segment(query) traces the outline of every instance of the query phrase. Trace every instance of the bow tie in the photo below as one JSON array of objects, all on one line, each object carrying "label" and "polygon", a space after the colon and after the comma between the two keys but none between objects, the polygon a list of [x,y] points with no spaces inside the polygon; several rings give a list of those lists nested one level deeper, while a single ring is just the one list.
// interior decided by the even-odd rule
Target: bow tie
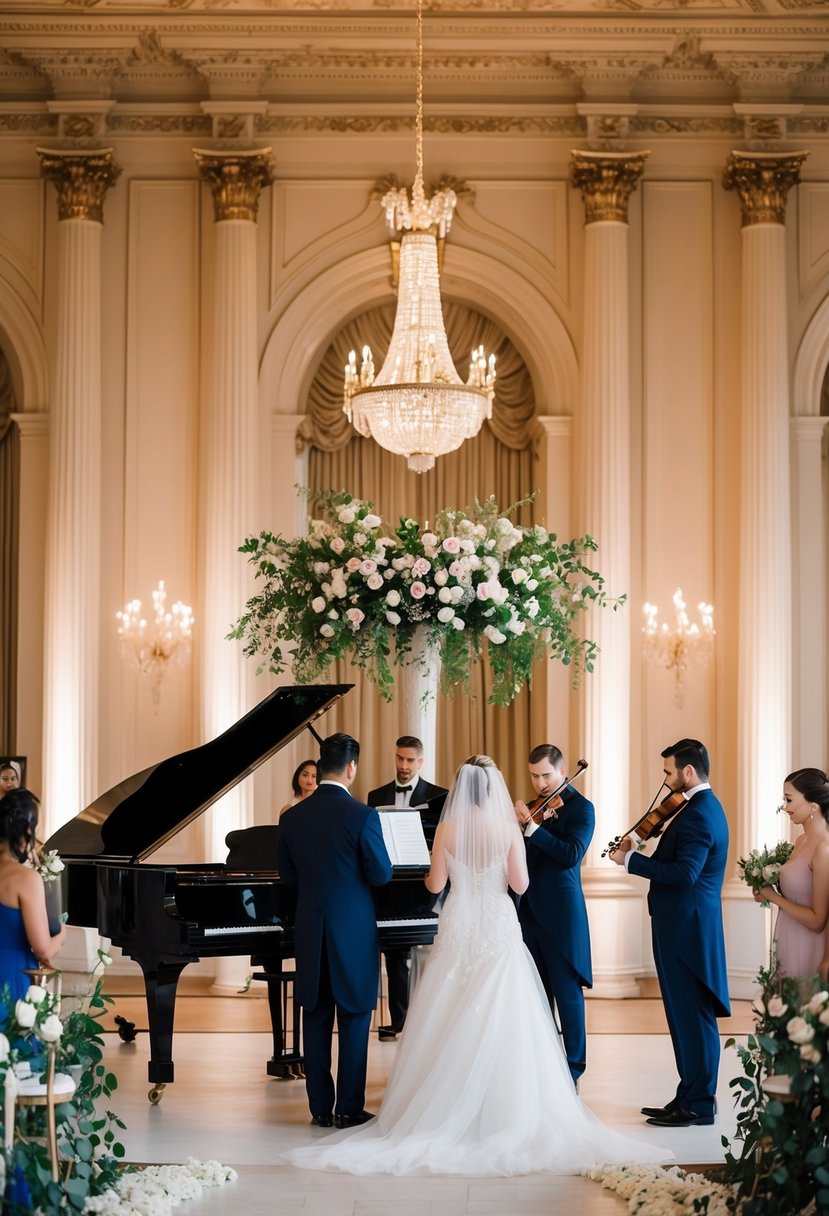
[{"label": "bow tie", "polygon": [[399,794],[400,793],[410,792],[412,789],[412,785],[408,785],[404,786],[395,786],[395,793]]}]

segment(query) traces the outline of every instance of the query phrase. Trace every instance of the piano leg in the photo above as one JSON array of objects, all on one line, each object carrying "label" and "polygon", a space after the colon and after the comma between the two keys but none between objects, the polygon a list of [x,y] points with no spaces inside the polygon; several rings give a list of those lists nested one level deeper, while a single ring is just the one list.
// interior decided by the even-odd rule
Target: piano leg
[{"label": "piano leg", "polygon": [[[191,960],[187,959],[173,962],[164,961],[145,963],[140,958],[136,960],[142,968],[145,982],[150,1045],[150,1057],[148,1065],[148,1079],[156,1088],[151,1092],[150,1100],[156,1102],[162,1094],[158,1088],[174,1081],[174,1070],[172,1048],[175,1004],[177,984],[181,973]],[[153,1092],[159,1095],[153,1099]]]}]

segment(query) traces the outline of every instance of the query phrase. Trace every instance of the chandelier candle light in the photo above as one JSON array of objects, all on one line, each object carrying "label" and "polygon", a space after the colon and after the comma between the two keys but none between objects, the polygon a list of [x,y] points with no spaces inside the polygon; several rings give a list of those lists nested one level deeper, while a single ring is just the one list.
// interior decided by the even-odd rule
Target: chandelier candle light
[{"label": "chandelier candle light", "polygon": [[465,385],[455,369],[445,332],[440,295],[437,240],[449,231],[457,199],[454,191],[445,187],[426,200],[423,182],[423,29],[422,0],[417,1],[417,38],[416,169],[411,201],[403,188],[389,190],[381,200],[391,230],[402,232],[397,307],[393,332],[386,358],[377,376],[370,348],[364,345],[359,371],[355,351],[351,351],[345,368],[344,411],[360,435],[373,438],[382,448],[406,457],[411,470],[420,473],[433,468],[436,457],[457,449],[465,440],[477,434],[485,418],[491,418],[495,376],[495,355],[486,358],[482,345],[472,352],[468,379]]},{"label": "chandelier candle light", "polygon": [[645,623],[642,629],[644,654],[646,659],[658,663],[674,673],[675,683],[675,704],[681,708],[684,703],[684,679],[687,668],[693,664],[704,666],[708,661],[715,634],[713,622],[713,606],[703,602],[698,603],[700,623],[691,622],[681,588],[677,588],[672,598],[675,612],[675,623],[673,628],[664,622],[659,626],[657,605],[649,603],[644,604]]},{"label": "chandelier candle light", "polygon": [[142,604],[141,600],[131,600],[116,614],[122,651],[141,672],[149,678],[155,707],[159,705],[161,684],[171,664],[181,665],[188,656],[194,622],[191,607],[177,600],[169,611],[165,608],[167,596],[165,584],[162,579],[152,594],[154,619],[150,622],[141,616]]}]

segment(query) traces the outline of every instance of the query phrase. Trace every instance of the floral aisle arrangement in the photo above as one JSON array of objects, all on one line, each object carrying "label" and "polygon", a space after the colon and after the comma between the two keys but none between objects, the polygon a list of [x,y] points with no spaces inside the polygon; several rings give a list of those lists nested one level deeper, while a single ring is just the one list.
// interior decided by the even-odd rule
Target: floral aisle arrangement
[{"label": "floral aisle arrangement", "polygon": [[597,646],[577,633],[578,616],[592,604],[617,608],[624,599],[609,599],[601,576],[584,559],[598,547],[589,535],[563,543],[541,526],[520,528],[509,518],[522,503],[502,512],[492,498],[464,510],[442,510],[431,527],[403,518],[393,531],[385,526],[370,501],[329,491],[307,496],[321,508],[321,517],[311,520],[310,535],[289,540],[269,532],[247,538],[241,547],[263,584],[230,634],[275,675],[289,668],[301,682],[316,680],[335,659],[346,657],[365,670],[388,701],[394,688],[392,664],[412,661],[417,637],[426,631],[426,648],[440,655],[442,692],[468,684],[470,664],[486,656],[493,673],[492,702],[507,706],[530,678],[534,662],[543,654],[573,667],[575,677],[594,666]]},{"label": "floral aisle arrangement", "polygon": [[77,1085],[71,1100],[56,1106],[58,1152],[72,1168],[54,1183],[47,1151],[44,1144],[4,1135],[13,1120],[28,1135],[42,1135],[44,1108],[17,1108],[7,1098],[2,1131],[8,1145],[5,1158],[6,1170],[15,1167],[23,1173],[30,1192],[31,1210],[45,1216],[69,1212],[101,1212],[116,1216],[164,1216],[182,1199],[199,1197],[203,1188],[236,1178],[234,1172],[214,1162],[201,1163],[191,1160],[184,1166],[167,1166],[141,1170],[121,1164],[126,1152],[118,1137],[125,1124],[109,1109],[100,1110],[117,1088],[117,1078],[103,1063],[103,1042],[100,1019],[113,1000],[102,993],[102,973],[111,960],[100,949],[85,999],[63,1017],[59,1016],[57,996],[39,985],[31,985],[24,999],[11,1006],[8,988],[0,996],[0,1004],[6,1015],[0,1035],[0,1085],[10,1067],[19,1072],[30,1068],[36,1076],[45,1069],[44,1050],[54,1050],[56,1071],[71,1072]]},{"label": "floral aisle arrangement", "polygon": [[586,1176],[627,1200],[628,1212],[635,1216],[695,1216],[730,1216],[734,1212],[735,1186],[713,1182],[703,1174],[686,1172],[678,1167],[652,1167],[612,1164],[586,1171]]},{"label": "floral aisle arrangement", "polygon": [[[738,867],[743,881],[755,892],[766,886],[778,886],[781,868],[789,858],[794,847],[791,842],[781,842],[770,848],[752,849],[747,858],[738,859]],[[768,900],[760,906],[769,907]]]},{"label": "floral aisle arrangement", "polygon": [[788,1216],[807,1211],[818,1216],[829,1215],[829,992],[823,990],[803,993],[808,984],[798,977],[779,977],[773,970],[762,969],[758,977],[762,990],[755,1002],[755,1032],[744,1045],[736,1045],[745,1074],[730,1081],[738,1104],[737,1151],[726,1152],[726,1178],[739,1184],[742,1199],[741,1216]]}]

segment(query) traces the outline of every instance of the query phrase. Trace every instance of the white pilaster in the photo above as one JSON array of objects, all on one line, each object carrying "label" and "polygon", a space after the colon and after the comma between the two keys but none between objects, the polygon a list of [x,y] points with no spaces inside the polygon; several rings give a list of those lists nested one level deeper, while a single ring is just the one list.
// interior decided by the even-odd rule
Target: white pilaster
[{"label": "white pilaster", "polygon": [[822,456],[823,434],[829,418],[817,415],[792,417],[791,422],[793,493],[793,512],[794,664],[796,697],[793,707],[793,736],[792,767],[824,766],[827,753],[827,691],[826,686],[827,652],[825,626],[826,616],[827,540],[823,499]]},{"label": "white pilaster", "polygon": [[[258,477],[260,454],[258,387],[256,213],[260,187],[272,179],[269,153],[195,152],[202,176],[212,188],[214,204],[212,275],[206,334],[202,467],[203,582],[201,612],[202,682],[202,733],[205,740],[214,738],[243,717],[257,699],[253,687],[254,669],[239,645],[226,638],[254,588],[249,568],[238,549],[245,537],[261,528]],[[225,859],[227,832],[254,824],[253,783],[243,780],[208,811],[205,826],[207,858],[212,862]],[[218,959],[213,991],[238,992],[249,966],[246,959]]]}]

